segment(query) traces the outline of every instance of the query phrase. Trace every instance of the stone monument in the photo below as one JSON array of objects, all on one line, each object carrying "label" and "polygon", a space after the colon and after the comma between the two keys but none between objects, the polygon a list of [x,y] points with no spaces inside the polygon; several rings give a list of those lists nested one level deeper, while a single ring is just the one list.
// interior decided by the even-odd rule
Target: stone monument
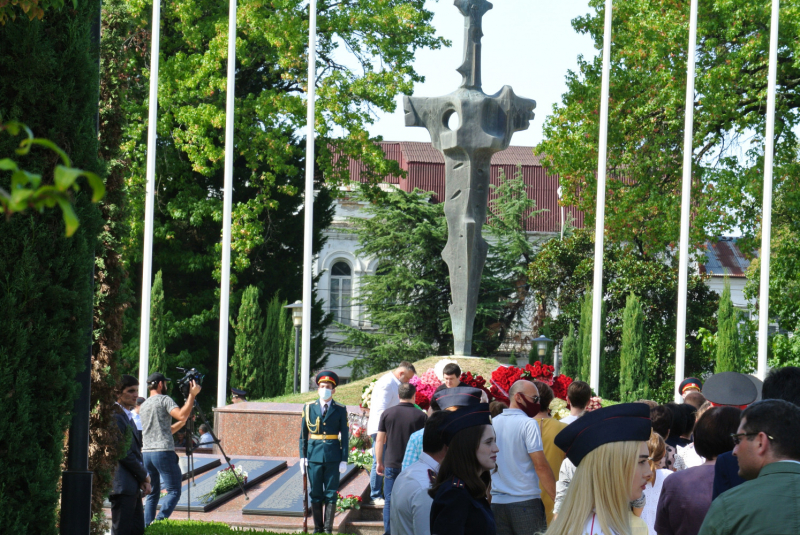
[{"label": "stone monument", "polygon": [[[526,130],[533,117],[535,101],[516,96],[510,86],[504,86],[496,95],[488,96],[481,89],[481,56],[482,16],[494,6],[486,0],[455,0],[454,4],[465,18],[464,62],[457,70],[462,76],[462,83],[456,91],[446,96],[430,98],[404,96],[405,126],[423,126],[430,132],[433,146],[444,154],[446,169],[445,204],[444,209],[448,227],[448,241],[441,255],[449,268],[452,302],[449,309],[454,334],[454,354],[458,356],[470,356],[472,347],[473,327],[482,272],[485,262],[488,246],[481,233],[487,210],[492,154],[507,149],[514,132]],[[460,125],[451,129],[450,124],[455,114]]]}]

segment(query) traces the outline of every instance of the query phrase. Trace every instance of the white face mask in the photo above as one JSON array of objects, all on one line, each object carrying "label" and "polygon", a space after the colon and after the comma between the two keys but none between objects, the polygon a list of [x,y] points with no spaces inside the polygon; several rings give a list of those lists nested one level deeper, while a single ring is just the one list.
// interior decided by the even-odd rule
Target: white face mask
[{"label": "white face mask", "polygon": [[326,401],[332,398],[332,390],[322,387],[321,386],[318,390],[319,396],[322,401]]}]

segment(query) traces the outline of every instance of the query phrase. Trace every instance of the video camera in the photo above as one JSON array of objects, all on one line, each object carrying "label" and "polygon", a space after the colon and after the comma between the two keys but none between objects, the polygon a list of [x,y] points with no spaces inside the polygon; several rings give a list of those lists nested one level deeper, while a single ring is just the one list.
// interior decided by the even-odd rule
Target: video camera
[{"label": "video camera", "polygon": [[187,368],[177,367],[177,371],[185,375],[176,381],[180,391],[184,398],[188,398],[192,381],[202,386],[202,381],[205,375],[200,373],[194,368],[186,369]]}]

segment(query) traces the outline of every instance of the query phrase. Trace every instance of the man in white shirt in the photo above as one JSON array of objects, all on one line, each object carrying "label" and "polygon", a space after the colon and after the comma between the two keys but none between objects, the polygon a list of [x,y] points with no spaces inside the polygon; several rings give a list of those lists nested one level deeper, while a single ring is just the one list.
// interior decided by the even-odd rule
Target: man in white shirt
[{"label": "man in white shirt", "polygon": [[[367,428],[368,433],[372,439],[373,449],[373,459],[377,459],[375,447],[380,419],[385,410],[399,403],[398,392],[399,385],[410,381],[416,373],[414,365],[404,360],[394,371],[388,372],[377,381],[373,390],[370,402],[370,413]],[[377,474],[377,463],[374,461],[370,475],[370,499],[377,505],[383,505],[383,477]]]},{"label": "man in white shirt", "polygon": [[210,432],[209,426],[205,424],[199,425],[199,431],[201,434],[198,446],[201,446],[205,445],[209,447],[213,446],[214,442],[213,436]]},{"label": "man in white shirt", "polygon": [[430,535],[430,511],[433,500],[428,493],[447,451],[447,447],[442,440],[440,428],[446,421],[446,412],[440,411],[430,415],[425,425],[423,435],[423,452],[418,460],[402,471],[395,481],[392,492],[392,504],[390,518],[392,535]]},{"label": "man in white shirt", "polygon": [[567,400],[570,406],[570,415],[560,420],[562,423],[569,424],[573,422],[583,415],[591,397],[591,389],[588,383],[581,381],[573,381],[568,388],[567,393]]},{"label": "man in white shirt", "polygon": [[513,384],[509,392],[510,407],[493,420],[499,451],[497,458],[497,471],[492,478],[492,511],[495,517],[497,535],[529,535],[547,530],[545,510],[539,487],[540,479],[544,490],[555,499],[555,478],[543,451],[543,444],[538,426],[533,418],[540,410],[538,390],[531,381],[521,380]]}]

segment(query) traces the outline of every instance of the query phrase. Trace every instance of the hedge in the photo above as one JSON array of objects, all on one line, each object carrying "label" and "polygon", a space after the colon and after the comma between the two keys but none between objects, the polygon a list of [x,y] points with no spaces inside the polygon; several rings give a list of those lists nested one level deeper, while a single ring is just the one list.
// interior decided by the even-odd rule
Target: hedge
[{"label": "hedge", "polygon": [[277,533],[265,531],[258,529],[247,529],[233,528],[224,523],[216,522],[208,522],[189,520],[164,520],[166,521],[155,522],[146,529],[145,535],[227,535],[232,534],[236,535],[245,534],[274,535],[279,535]]}]

